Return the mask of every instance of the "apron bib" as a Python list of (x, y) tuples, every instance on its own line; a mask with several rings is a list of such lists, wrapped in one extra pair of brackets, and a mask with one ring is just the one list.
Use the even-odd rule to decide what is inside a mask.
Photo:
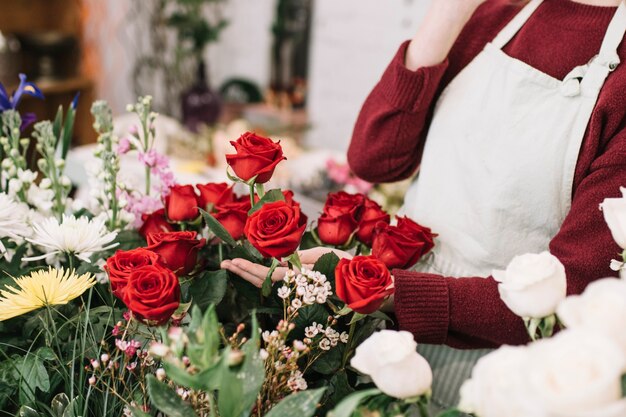
[[(493, 269), (504, 269), (514, 256), (530, 252), (537, 253), (548, 249), (549, 242), (557, 233), (570, 208), (575, 167), (584, 134), (604, 81), (620, 62), (616, 51), (626, 31), (626, 4), (622, 2), (608, 28), (599, 53), (588, 64), (574, 68), (562, 81), (505, 54), (502, 49), (515, 35), (541, 3), (541, 0), (532, 0), (507, 25), (450, 83), (438, 99), (428, 134), (418, 177), (407, 193), (402, 213), (439, 234), (432, 254), (416, 265), (415, 270), (457, 277), (491, 275)], [(460, 351), (446, 347), (422, 345), (419, 350), (431, 363), (435, 376), (433, 388), (434, 401), (445, 407), (457, 405), (459, 385), (468, 377), (474, 364), (486, 351)]]

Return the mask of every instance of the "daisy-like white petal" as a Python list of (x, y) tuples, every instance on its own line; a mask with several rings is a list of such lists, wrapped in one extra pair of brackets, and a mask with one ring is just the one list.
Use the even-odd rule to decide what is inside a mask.
[(79, 276), (72, 271), (68, 270), (50, 268), (46, 270), (34, 271), (29, 275), (14, 279), (16, 286), (7, 285), (4, 290), (0, 290), (0, 321), (19, 316), (47, 305), (58, 305), (65, 304), (81, 295), (96, 283), (95, 279), (89, 273)]
[(33, 225), (33, 237), (26, 240), (46, 250), (47, 254), (35, 257), (23, 258), (24, 262), (43, 259), (51, 254), (60, 253), (71, 254), (86, 262), (90, 262), (90, 258), (94, 253), (110, 249), (118, 245), (117, 243), (110, 244), (117, 237), (117, 232), (107, 232), (104, 218), (89, 219), (85, 217), (63, 216), (61, 223), (53, 216)]
[(30, 236), (31, 230), (28, 223), (30, 211), (27, 205), (25, 204), (14, 201), (10, 196), (4, 193), (0, 193), (0, 238), (5, 238), (7, 237), (19, 243), (22, 239)]

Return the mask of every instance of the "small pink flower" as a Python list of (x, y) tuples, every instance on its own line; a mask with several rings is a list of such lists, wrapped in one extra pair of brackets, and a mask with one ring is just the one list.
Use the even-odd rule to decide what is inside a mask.
[(131, 144), (128, 138), (125, 137), (120, 139), (117, 149), (117, 154), (120, 155), (126, 154), (131, 148)]
[(129, 364), (126, 367), (126, 369), (132, 372), (133, 371), (134, 371), (137, 366), (137, 362), (133, 362)]

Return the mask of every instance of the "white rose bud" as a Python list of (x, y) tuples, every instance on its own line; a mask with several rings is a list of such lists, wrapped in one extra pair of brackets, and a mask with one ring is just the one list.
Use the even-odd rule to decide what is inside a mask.
[(607, 278), (590, 283), (582, 294), (568, 297), (558, 306), (557, 314), (562, 323), (569, 329), (592, 329), (612, 338), (619, 344), (626, 356), (626, 281), (614, 278)]
[(155, 373), (158, 380), (162, 382), (163, 381), (165, 380), (166, 374), (165, 370), (162, 368), (158, 368)]
[(432, 371), (426, 360), (416, 352), (417, 345), (410, 333), (405, 331), (383, 330), (372, 335), (356, 348), (355, 354), (351, 361), (351, 365), (359, 371), (370, 376), (378, 388), (387, 395), (398, 398), (412, 398), (426, 394), (430, 389), (432, 382)]
[(496, 281), (500, 282), (498, 287), (500, 295), (505, 304), (518, 316), (526, 318), (543, 318), (554, 314), (558, 305), (566, 296), (566, 276), (564, 267), (559, 260), (548, 252), (543, 252), (539, 254), (527, 254), (515, 257), (509, 264), (505, 271), (497, 270), (493, 271), (493, 275)]
[(622, 187), (620, 189), (623, 195), (622, 198), (606, 198), (600, 206), (604, 214), (604, 218), (610, 229), (614, 239), (622, 249), (626, 250), (626, 188)]
[(555, 417), (616, 417), (626, 415), (626, 402), (622, 397), (621, 379), (626, 367), (626, 358), (620, 348), (610, 339), (599, 333), (583, 330), (566, 330), (551, 338), (542, 340), (529, 346), (530, 357), (525, 370), (527, 377), (529, 393), (526, 399), (540, 407), (546, 416)]
[(161, 343), (155, 342), (150, 345), (149, 349), (149, 353), (153, 356), (159, 357), (161, 358), (167, 356), (170, 350), (169, 347)]

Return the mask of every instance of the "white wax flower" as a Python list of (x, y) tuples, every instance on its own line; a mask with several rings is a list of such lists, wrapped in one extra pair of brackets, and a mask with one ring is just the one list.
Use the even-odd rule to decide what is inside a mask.
[(535, 402), (548, 417), (561, 417), (622, 416), (626, 415), (621, 389), (621, 378), (626, 368), (626, 357), (617, 344), (611, 339), (599, 333), (590, 330), (568, 329), (549, 339), (544, 339), (531, 345), (529, 349), (529, 360), (525, 368), (529, 391), (528, 401)]
[(356, 348), (355, 354), (351, 361), (351, 365), (359, 371), (370, 376), (378, 388), (387, 395), (398, 398), (408, 398), (417, 397), (429, 392), (432, 382), (432, 370), (427, 362), (416, 350), (417, 345), (410, 333), (405, 331), (382, 330), (373, 334)]
[(604, 214), (604, 218), (610, 229), (614, 239), (621, 248), (626, 250), (626, 188), (622, 187), (620, 189), (623, 195), (622, 198), (606, 198), (600, 206)]
[(543, 252), (539, 254), (527, 254), (515, 257), (509, 264), (505, 270), (494, 270), (493, 275), (496, 281), (500, 282), (498, 287), (500, 295), (505, 304), (518, 316), (526, 318), (543, 318), (554, 314), (558, 305), (566, 296), (566, 276), (564, 267), (559, 260), (548, 252)]
[(528, 351), (526, 347), (518, 347), (504, 346), (499, 349), (481, 358), (473, 368), (471, 378), (462, 385), (460, 392), (461, 399), (458, 407), (461, 411), (481, 417), (542, 417), (540, 410), (536, 409), (528, 397), (524, 371), (528, 360)]
[(592, 329), (612, 338), (619, 344), (626, 356), (626, 281), (615, 278), (607, 278), (590, 283), (582, 294), (568, 297), (558, 307), (557, 314), (561, 322), (568, 328), (574, 329), (585, 328)]

